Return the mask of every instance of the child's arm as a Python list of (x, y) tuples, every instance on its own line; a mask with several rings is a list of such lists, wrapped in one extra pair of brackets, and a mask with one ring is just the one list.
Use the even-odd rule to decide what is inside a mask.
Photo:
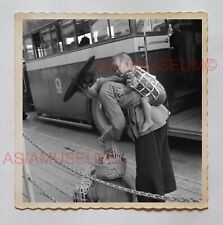
[(120, 83), (124, 82), (124, 79), (120, 77), (113, 75), (115, 76), (104, 77), (106, 78), (102, 77), (101, 77), (97, 79), (98, 83), (98, 88), (100, 89), (102, 85), (106, 82), (112, 81), (115, 82), (120, 82)]
[(132, 89), (133, 91), (133, 89), (127, 86), (125, 86), (124, 91), (125, 94), (130, 92)]
[(107, 78), (101, 77), (96, 79), (96, 81), (92, 86), (88, 88), (88, 93), (93, 97), (97, 97), (101, 87), (104, 83), (109, 81), (118, 82), (123, 82), (124, 80), (123, 78), (116, 76), (111, 76), (109, 77), (105, 77)]
[(133, 89), (127, 86), (125, 86), (123, 87), (117, 88), (116, 93), (118, 97), (120, 97), (125, 94), (129, 93), (129, 92)]

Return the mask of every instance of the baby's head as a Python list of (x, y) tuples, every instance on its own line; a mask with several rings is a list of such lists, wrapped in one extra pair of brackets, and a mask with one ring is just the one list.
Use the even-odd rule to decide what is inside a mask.
[(129, 55), (124, 52), (118, 54), (114, 56), (113, 55), (113, 60), (112, 64), (116, 71), (119, 72), (119, 75), (122, 76), (132, 69), (133, 65), (133, 63)]

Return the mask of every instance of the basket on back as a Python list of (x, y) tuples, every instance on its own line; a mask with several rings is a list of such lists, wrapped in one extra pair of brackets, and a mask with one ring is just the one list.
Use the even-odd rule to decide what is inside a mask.
[(126, 75), (126, 79), (128, 78), (132, 78), (132, 83), (128, 85), (143, 96), (152, 96), (155, 101), (159, 96), (161, 90), (165, 90), (162, 84), (157, 80), (155, 76), (150, 74), (138, 66), (134, 66), (133, 70), (127, 73)]

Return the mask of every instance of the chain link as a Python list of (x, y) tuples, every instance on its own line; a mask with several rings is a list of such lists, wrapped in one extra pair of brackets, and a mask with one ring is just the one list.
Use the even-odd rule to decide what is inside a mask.
[[(114, 184), (104, 180), (100, 179), (93, 175), (88, 175), (76, 169), (75, 169), (69, 165), (66, 165), (56, 159), (49, 154), (36, 144), (29, 138), (23, 133), (24, 138), (28, 141), (42, 153), (51, 159), (59, 165), (64, 168), (69, 170), (74, 173), (80, 176), (91, 180), (110, 187), (115, 189), (119, 190), (133, 194), (145, 197), (154, 199), (159, 200), (174, 202), (176, 201), (181, 202), (198, 202), (202, 200), (200, 199), (186, 198), (180, 197), (170, 196), (155, 194), (147, 192), (140, 191), (133, 189), (128, 188)], [(51, 200), (55, 201), (52, 197), (48, 195), (51, 199)], [(33, 183), (34, 182), (30, 177), (30, 181)], [(35, 183), (34, 185), (36, 186), (37, 184)]]
[(49, 193), (48, 193), (41, 187), (28, 175), (27, 176), (28, 181), (32, 183), (38, 190), (40, 190), (41, 193), (48, 198), (54, 202), (56, 202), (56, 200), (51, 196), (50, 195)]

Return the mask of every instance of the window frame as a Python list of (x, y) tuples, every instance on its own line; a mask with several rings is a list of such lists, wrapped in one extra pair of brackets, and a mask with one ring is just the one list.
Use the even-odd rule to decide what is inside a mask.
[[(90, 19), (85, 19), (87, 20), (90, 32), (91, 40), (92, 40), (92, 44), (88, 43), (90, 44), (84, 46), (80, 46), (80, 44), (78, 40), (78, 35), (76, 31), (77, 31), (77, 28), (76, 19), (74, 19), (75, 30), (75, 34), (78, 46), (77, 49), (87, 48), (88, 47), (93, 45), (94, 43), (93, 39), (92, 30), (90, 22)], [(85, 20), (83, 19), (78, 19), (81, 20)]]
[[(157, 36), (161, 35), (159, 36), (163, 35), (167, 35), (168, 33), (168, 27), (166, 31), (159, 32), (155, 31), (154, 32), (152, 31), (146, 32), (146, 36)], [(143, 32), (137, 32), (137, 27), (136, 18), (135, 20), (135, 30), (136, 36), (144, 36)], [(167, 28), (167, 23), (168, 25), (167, 19), (164, 19), (164, 20)], [(151, 20), (150, 18), (149, 20)]]
[[(36, 53), (35, 49), (34, 52), (35, 58), (26, 60), (31, 61), (44, 59), (49, 57), (53, 57), (58, 55), (65, 54), (71, 52), (78, 51), (84, 49), (90, 48), (101, 45), (114, 42), (119, 41), (137, 36), (141, 36), (142, 35), (137, 35), (133, 28), (134, 23), (135, 19), (125, 19), (128, 20), (129, 33), (127, 34), (111, 38), (111, 29), (110, 20), (112, 19), (104, 19), (108, 21), (109, 39), (98, 42), (94, 42), (93, 36), (92, 33), (92, 28), (90, 22), (91, 19), (88, 19), (88, 23), (90, 28), (90, 33), (92, 41), (92, 44), (91, 44), (84, 46), (79, 46), (76, 29), (76, 23), (75, 19), (73, 19), (74, 31), (75, 32), (74, 39), (75, 37), (78, 44), (78, 45), (72, 49), (68, 50), (69, 49), (64, 48), (65, 39), (64, 38), (60, 21), (63, 21), (61, 20), (57, 20), (47, 24), (29, 33), (24, 35), (23, 38), (28, 38), (26, 37), (31, 36), (33, 45), (33, 49), (34, 49), (33, 34), (38, 33), (39, 33), (40, 37), (40, 42), (42, 49), (43, 56), (42, 57), (38, 57), (37, 58)], [(57, 22), (60, 27), (60, 30), (62, 39), (63, 51), (50, 54), (51, 55), (46, 55), (43, 50), (43, 39), (41, 31), (48, 28), (50, 29), (52, 25), (53, 27)], [(52, 48), (53, 46), (52, 37), (50, 32), (51, 42)], [(58, 33), (57, 35), (57, 41), (58, 39)]]
[(61, 34), (63, 46), (63, 51), (59, 53), (68, 52), (69, 52), (77, 49), (78, 47), (78, 42), (76, 32), (75, 20), (73, 19), (71, 19), (74, 30), (74, 36), (73, 36), (77, 44), (77, 46), (72, 49), (68, 50), (66, 46), (65, 48), (66, 44), (66, 42), (65, 37), (63, 32), (62, 21), (64, 20), (59, 20), (58, 23), (60, 27)]
[[(108, 39), (95, 42), (93, 32), (92, 25), (90, 24), (91, 33), (92, 37), (92, 44), (105, 43), (111, 39), (111, 35), (110, 24), (109, 19), (100, 19), (103, 20), (107, 21), (108, 33)], [(90, 19), (89, 21), (91, 21)]]
[[(39, 30), (41, 39), (41, 42), (43, 46), (43, 54), (44, 56), (42, 57), (47, 57), (55, 55), (54, 52), (53, 48), (53, 44), (51, 32), (51, 28), (52, 24), (48, 25), (48, 26), (43, 28)], [(49, 42), (51, 43), (52, 51), (52, 53), (50, 54), (45, 54), (45, 49), (46, 49), (44, 45), (43, 35), (42, 31), (49, 29), (47, 30), (49, 30), (50, 40)]]
[[(34, 48), (33, 40), (32, 35), (28, 35), (24, 37), (23, 40), (23, 48), (25, 59), (28, 61), (36, 59), (36, 56)], [(33, 56), (34, 57), (30, 59), (29, 56), (27, 48), (26, 49), (25, 39), (27, 39), (30, 38), (32, 43)]]
[[(60, 25), (58, 22), (58, 21), (53, 22), (55, 23), (50, 24), (49, 29), (50, 27), (51, 44), (52, 42), (53, 54), (51, 55), (59, 54), (57, 53), (61, 53), (64, 51), (60, 52), (59, 43), (59, 39), (57, 25), (60, 27)], [(51, 29), (51, 28), (55, 27), (56, 39), (56, 43), (59, 45), (55, 45), (53, 39)], [(62, 40), (62, 48), (64, 49), (63, 41), (63, 37)], [(61, 28), (60, 28), (60, 32), (61, 32)]]
[(112, 38), (111, 35), (111, 25), (110, 21), (113, 20), (119, 20), (117, 19), (108, 19), (109, 21), (109, 27), (110, 39), (114, 40), (115, 39), (127, 36), (132, 35), (132, 30), (130, 21), (132, 20), (130, 19), (124, 19), (128, 21), (129, 33), (127, 34), (122, 35), (115, 37)]

